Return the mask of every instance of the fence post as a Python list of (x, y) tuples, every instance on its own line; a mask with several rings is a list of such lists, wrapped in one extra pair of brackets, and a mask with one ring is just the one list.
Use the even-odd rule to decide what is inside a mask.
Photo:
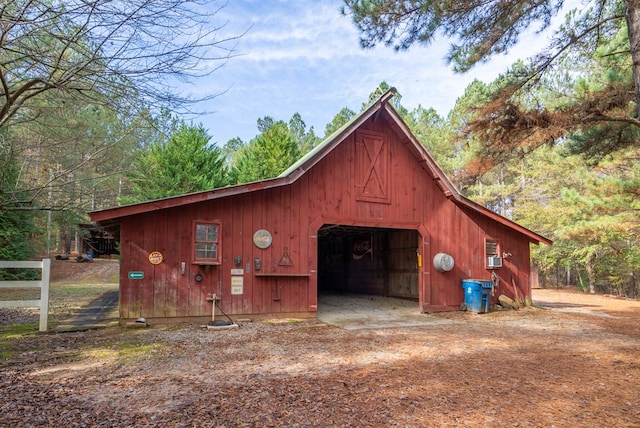
[(48, 328), (48, 319), (49, 299), (50, 277), (51, 259), (47, 258), (42, 260), (42, 278), (41, 287), (40, 310), (40, 317), (39, 332), (46, 332)]

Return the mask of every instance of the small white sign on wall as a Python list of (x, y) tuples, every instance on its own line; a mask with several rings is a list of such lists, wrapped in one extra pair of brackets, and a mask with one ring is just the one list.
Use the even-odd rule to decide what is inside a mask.
[(234, 295), (242, 295), (243, 293), (243, 277), (241, 276), (232, 276), (231, 279), (231, 294)]

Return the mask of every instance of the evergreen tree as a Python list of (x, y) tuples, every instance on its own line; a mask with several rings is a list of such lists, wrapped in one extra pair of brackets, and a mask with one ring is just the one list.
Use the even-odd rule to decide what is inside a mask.
[(295, 113), (288, 123), (281, 120), (276, 121), (272, 117), (266, 116), (257, 120), (257, 127), (260, 134), (246, 144), (238, 139), (230, 140), (226, 147), (228, 153), (227, 158), (232, 164), (231, 183), (243, 183), (276, 177), (294, 163), (302, 156), (318, 144), (320, 140), (315, 134), (312, 126), (308, 131), (306, 125), (299, 113)]
[(451, 177), (455, 175), (459, 169), (459, 150), (453, 137), (452, 130), (447, 120), (439, 115), (435, 109), (431, 108), (427, 109), (420, 105), (406, 115), (405, 121), (414, 134), (432, 156), (447, 175)]
[(325, 126), (325, 138), (327, 138), (355, 117), (356, 113), (352, 110), (346, 107), (344, 107), (336, 114), (330, 123)]
[[(488, 154), (505, 153), (515, 149), (527, 152), (536, 147), (575, 134), (576, 142), (573, 149), (584, 153), (594, 161), (613, 151), (636, 144), (640, 124), (640, 3), (633, 0), (608, 0), (590, 3), (593, 7), (570, 11), (564, 24), (557, 29), (547, 49), (511, 70), (493, 92), (487, 103), (475, 112), (475, 119), (469, 123), (469, 130), (480, 135)], [(477, 2), (471, 1), (457, 1), (433, 2), (426, 0), (395, 1), (345, 0), (344, 14), (349, 13), (361, 33), (361, 44), (367, 48), (381, 42), (403, 50), (417, 43), (429, 44), (439, 34), (453, 39), (447, 59), (456, 71), (464, 72), (472, 67), (512, 48), (524, 30), (535, 24), (544, 30), (563, 7), (563, 0), (546, 0), (534, 3), (522, 0)], [(529, 95), (549, 84), (558, 67), (572, 71), (563, 75), (571, 80), (595, 57), (604, 73), (584, 89), (564, 98), (560, 92), (555, 98), (563, 103), (539, 103)]]
[(321, 141), (315, 134), (313, 127), (312, 127), (307, 131), (305, 123), (299, 113), (295, 113), (289, 121), (288, 127), (294, 138), (297, 142), (300, 153), (305, 154), (316, 146)]
[(258, 120), (258, 127), (260, 134), (239, 150), (232, 174), (232, 180), (237, 183), (243, 183), (276, 177), (296, 161), (302, 154), (299, 143), (287, 125), (284, 121), (275, 121), (270, 117), (265, 117)]
[(640, 192), (640, 170), (637, 166), (640, 154), (638, 149), (603, 160), (597, 168), (588, 167), (576, 156), (562, 156), (562, 147), (544, 147), (525, 159), (521, 165), (512, 164), (514, 171), (518, 170), (521, 175), (521, 187), (517, 191), (517, 202), (514, 209), (514, 219), (524, 225), (542, 233), (554, 241), (553, 246), (536, 249), (534, 253), (536, 261), (549, 272), (555, 272), (559, 269), (584, 273), (583, 287), (592, 292), (621, 292), (635, 296), (638, 292), (634, 283), (629, 281), (640, 271), (638, 247), (640, 243), (640, 206), (637, 196)]
[(122, 198), (121, 202), (130, 203), (163, 198), (182, 194), (208, 190), (226, 185), (228, 178), (221, 149), (210, 143), (210, 137), (202, 125), (194, 126), (183, 123), (167, 141), (158, 141), (143, 149), (136, 156), (133, 163), (133, 168), (128, 177), (131, 183), (132, 195)]

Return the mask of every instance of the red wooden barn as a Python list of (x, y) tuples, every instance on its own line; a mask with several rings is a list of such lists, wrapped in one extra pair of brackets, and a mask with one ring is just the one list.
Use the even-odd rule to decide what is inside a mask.
[(141, 317), (158, 322), (202, 320), (212, 315), (211, 295), (221, 298), (218, 305), (226, 314), (249, 318), (284, 317), (315, 317), (320, 293), (368, 293), (414, 299), (422, 312), (458, 310), (465, 296), (460, 282), (465, 279), (491, 279), (493, 271), (500, 277), (496, 293), (517, 297), (530, 296), (530, 243), (551, 244), (549, 240), (461, 196), (390, 104), (393, 89), (276, 178), (93, 212), (92, 221), (119, 232), (121, 258), (120, 277), (120, 317), (123, 322)]

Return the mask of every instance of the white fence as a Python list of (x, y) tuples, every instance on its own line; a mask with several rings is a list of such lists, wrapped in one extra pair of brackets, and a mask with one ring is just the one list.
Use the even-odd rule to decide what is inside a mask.
[(41, 280), (27, 281), (0, 281), (0, 288), (28, 288), (39, 287), (41, 290), (41, 296), (39, 300), (32, 300), (0, 301), (0, 308), (19, 308), (40, 307), (40, 318), (39, 331), (43, 332), (47, 331), (47, 327), (49, 300), (50, 273), (51, 259), (44, 259), (41, 261), (0, 261), (0, 269), (15, 268), (32, 268), (41, 269)]

